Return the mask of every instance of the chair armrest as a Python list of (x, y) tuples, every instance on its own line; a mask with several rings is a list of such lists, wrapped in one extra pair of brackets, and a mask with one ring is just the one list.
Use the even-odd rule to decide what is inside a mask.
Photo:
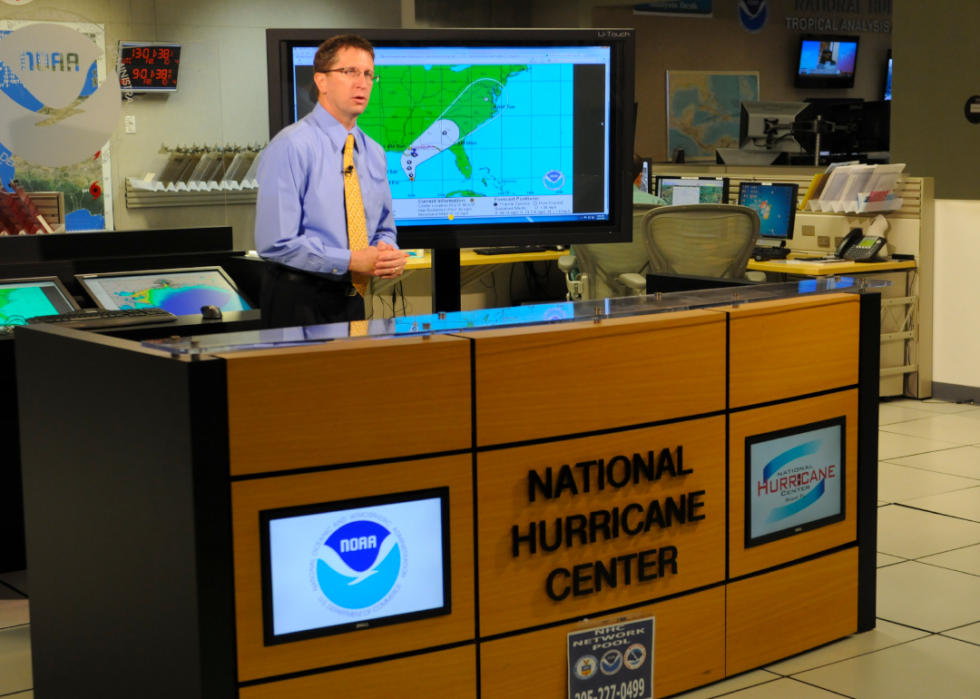
[(618, 280), (623, 284), (629, 288), (639, 292), (646, 293), (647, 281), (645, 276), (635, 273), (627, 273), (619, 276)]
[(577, 260), (575, 256), (571, 255), (562, 255), (557, 262), (559, 268), (562, 272), (567, 273), (575, 269), (577, 265)]

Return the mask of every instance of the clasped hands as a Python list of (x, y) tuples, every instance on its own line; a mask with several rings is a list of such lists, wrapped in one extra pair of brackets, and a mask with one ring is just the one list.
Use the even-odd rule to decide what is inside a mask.
[(351, 252), (349, 268), (353, 275), (362, 275), (366, 277), (377, 277), (384, 280), (394, 279), (401, 275), (404, 270), (408, 255), (403, 251), (384, 241), (380, 241), (377, 245)]

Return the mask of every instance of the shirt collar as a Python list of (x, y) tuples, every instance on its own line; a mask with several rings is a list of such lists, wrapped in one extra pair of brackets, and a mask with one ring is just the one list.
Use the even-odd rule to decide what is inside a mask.
[(312, 113), (313, 120), (320, 129), (325, 133), (332, 145), (335, 151), (343, 151), (348, 134), (351, 133), (355, 135), (355, 151), (360, 151), (359, 142), (361, 139), (361, 131), (357, 126), (350, 132), (318, 102), (317, 102)]

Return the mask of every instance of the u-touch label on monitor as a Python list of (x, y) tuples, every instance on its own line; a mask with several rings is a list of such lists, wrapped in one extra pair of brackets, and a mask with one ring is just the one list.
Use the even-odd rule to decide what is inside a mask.
[(745, 544), (747, 548), (790, 536), (843, 520), (845, 516), (844, 496), (845, 488), (845, 445), (846, 417), (746, 438), (746, 525)]
[(434, 490), (262, 513), (265, 613), (265, 636), (267, 645), (449, 613), (448, 522), (448, 489)]

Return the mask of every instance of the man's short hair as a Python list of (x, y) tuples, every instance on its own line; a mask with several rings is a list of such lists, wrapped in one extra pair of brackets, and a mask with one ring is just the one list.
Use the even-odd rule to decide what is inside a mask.
[(362, 50), (370, 54), (373, 61), (375, 54), (373, 45), (365, 39), (356, 35), (347, 34), (334, 36), (322, 43), (318, 49), (314, 59), (314, 73), (323, 72), (331, 68), (338, 52), (345, 48), (353, 48)]
[(638, 155), (634, 152), (633, 158), (632, 173), (634, 182), (638, 176), (639, 177), (643, 170), (643, 159)]

